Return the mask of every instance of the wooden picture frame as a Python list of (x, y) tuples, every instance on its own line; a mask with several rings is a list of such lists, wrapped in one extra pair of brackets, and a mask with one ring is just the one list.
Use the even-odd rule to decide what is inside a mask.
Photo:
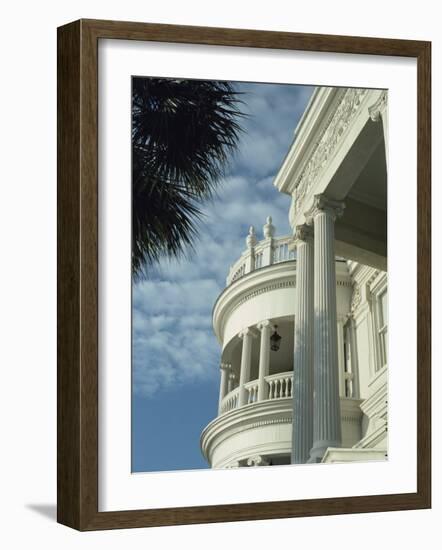
[[(249, 520), (427, 508), (431, 506), (431, 434), (430, 322), (431, 292), (430, 245), (431, 95), (431, 46), (430, 42), (387, 39), (198, 27), (97, 20), (80, 20), (58, 28), (58, 460), (58, 522), (83, 531), (90, 530)], [(322, 52), (411, 57), (417, 59), (418, 81), (418, 172), (418, 190), (417, 203), (418, 225), (417, 266), (418, 271), (417, 376), (417, 493), (248, 503), (241, 504), (104, 512), (98, 512), (98, 190), (98, 123), (98, 43), (99, 39), (116, 39)]]

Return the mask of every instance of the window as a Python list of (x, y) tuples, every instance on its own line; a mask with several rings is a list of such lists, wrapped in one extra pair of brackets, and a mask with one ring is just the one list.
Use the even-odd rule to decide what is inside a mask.
[(351, 322), (350, 318), (344, 326), (344, 347), (343, 351), (344, 357), (344, 393), (345, 397), (350, 398), (354, 397), (353, 377), (352, 366), (352, 361), (351, 338), (352, 337), (351, 330)]
[(377, 328), (379, 348), (379, 368), (381, 368), (387, 364), (388, 346), (388, 300), (387, 289), (377, 296), (376, 311), (377, 309)]
[(380, 370), (387, 365), (388, 355), (388, 299), (387, 280), (386, 273), (378, 276), (374, 283), (370, 289), (371, 299), (371, 322), (374, 351), (373, 374), (375, 374)]

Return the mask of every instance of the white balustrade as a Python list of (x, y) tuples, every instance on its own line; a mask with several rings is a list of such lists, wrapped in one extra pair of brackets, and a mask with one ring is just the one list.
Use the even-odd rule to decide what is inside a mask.
[[(240, 258), (232, 266), (226, 281), (228, 286), (250, 272), (274, 264), (286, 261), (294, 260), (296, 254), (294, 250), (289, 250), (289, 244), (292, 239), (291, 235), (277, 238), (267, 238), (258, 242), (251, 248), (243, 252)], [(252, 257), (255, 260), (251, 261)]]
[(261, 251), (262, 252), (257, 252), (255, 255), (255, 263), (254, 268), (257, 269), (261, 268), (263, 265), (263, 252)]
[[(292, 398), (293, 382), (293, 371), (270, 375), (265, 377), (265, 381), (268, 386), (268, 397), (262, 401), (288, 398)], [(239, 407), (239, 386), (225, 396), (222, 401), (220, 409), (221, 415)], [(246, 400), (245, 405), (256, 403), (260, 401), (258, 398), (259, 380), (248, 381), (244, 386), (246, 393)]]
[(293, 372), (287, 372), (283, 373), (279, 373), (274, 375), (267, 376), (265, 379), (269, 386), (269, 399), (274, 399), (287, 398), (292, 397), (293, 379)]
[(228, 412), (236, 408), (237, 408), (238, 402), (239, 388), (237, 387), (224, 397), (223, 401), (222, 401), (220, 409), (221, 409), (221, 414), (227, 413)]
[(250, 382), (245, 385), (245, 388), (248, 393), (248, 395), (247, 404), (254, 403), (258, 401), (258, 381), (256, 380), (251, 382)]
[(284, 237), (283, 238), (276, 240), (273, 250), (273, 262), (274, 264), (286, 261), (293, 260), (295, 257), (295, 250), (289, 250), (289, 244), (290, 238)]
[(242, 277), (245, 273), (245, 263), (243, 263), (238, 267), (236, 268), (233, 274), (230, 279), (230, 283), (231, 283)]

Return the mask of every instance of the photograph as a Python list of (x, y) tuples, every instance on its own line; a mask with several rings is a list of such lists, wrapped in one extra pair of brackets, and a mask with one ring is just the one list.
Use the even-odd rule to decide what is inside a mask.
[(132, 76), (131, 111), (132, 228), (131, 465), (132, 473), (378, 461), (388, 461), (388, 289), (387, 244), (388, 96), (387, 89), (315, 86), (280, 83), (205, 80), (138, 75)]

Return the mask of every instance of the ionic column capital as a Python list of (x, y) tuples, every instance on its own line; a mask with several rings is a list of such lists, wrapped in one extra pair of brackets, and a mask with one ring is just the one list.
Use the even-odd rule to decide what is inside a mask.
[(244, 329), (243, 329), (238, 333), (238, 337), (241, 339), (245, 339), (243, 338), (247, 336), (254, 338), (256, 338), (257, 334), (256, 333), (252, 328), (248, 327)]
[(289, 244), (289, 249), (293, 250), (298, 246), (305, 243), (313, 243), (313, 229), (310, 225), (306, 224), (302, 224), (295, 227), (293, 235), (293, 240)]
[(316, 216), (321, 213), (325, 213), (329, 215), (335, 221), (338, 217), (342, 216), (345, 206), (344, 202), (332, 200), (325, 196), (325, 194), (319, 194), (314, 196), (313, 205), (305, 214), (306, 219), (308, 224), (312, 224)]
[(271, 324), (270, 320), (263, 320), (256, 325), (256, 328), (261, 331), (262, 331), (267, 328), (270, 328), (272, 323)]
[(374, 104), (368, 108), (369, 115), (372, 121), (377, 122), (385, 111), (387, 107), (387, 103), (388, 93), (385, 89)]

